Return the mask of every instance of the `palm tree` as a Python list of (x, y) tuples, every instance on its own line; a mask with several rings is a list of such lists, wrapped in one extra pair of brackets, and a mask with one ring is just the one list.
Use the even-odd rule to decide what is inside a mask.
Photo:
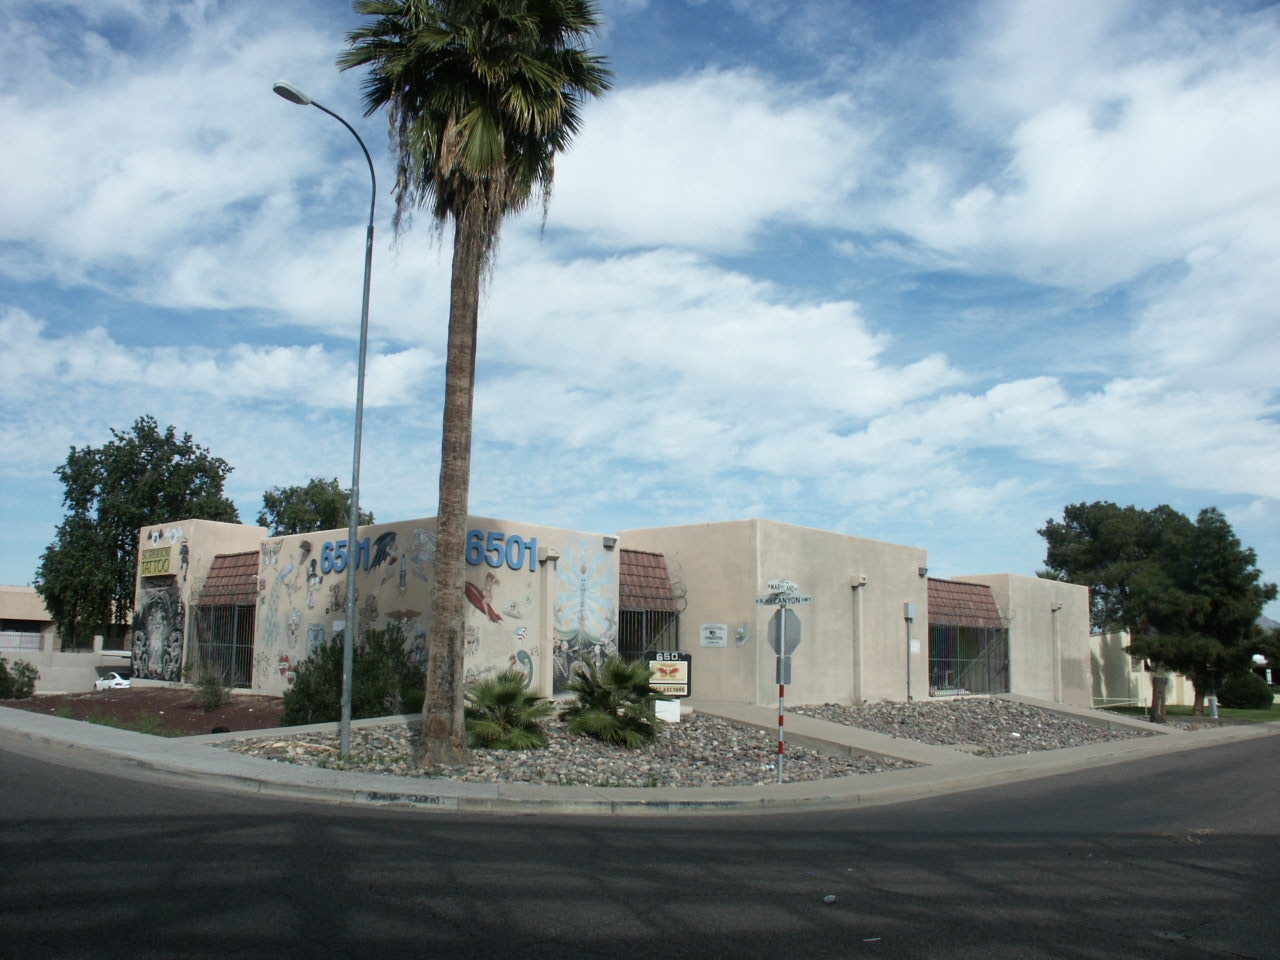
[(586, 52), (585, 43), (600, 22), (593, 0), (356, 0), (354, 11), (373, 19), (347, 36), (348, 49), (338, 60), (339, 68), (369, 67), (363, 90), (367, 116), (385, 107), (397, 163), (394, 223), (398, 231), (414, 207), (426, 207), (441, 230), (450, 221), (454, 227), (435, 563), (421, 761), (425, 766), (458, 762), (467, 756), (463, 704), (464, 557), (470, 471), (471, 431), (479, 296), (482, 278), (493, 257), (503, 217), (525, 208), (533, 197), (549, 198), (555, 154), (567, 147), (580, 125), (580, 108), (586, 96), (600, 96), (610, 85), (604, 58)]

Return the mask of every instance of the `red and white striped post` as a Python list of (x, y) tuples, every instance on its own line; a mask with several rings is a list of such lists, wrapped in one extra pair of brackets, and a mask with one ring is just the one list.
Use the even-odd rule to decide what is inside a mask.
[(783, 762), (785, 749), (784, 718), (785, 687), (784, 683), (779, 683), (778, 742), (777, 779), (780, 785), (783, 781)]
[[(785, 731), (785, 685), (790, 678), (791, 652), (800, 642), (800, 621), (788, 610), (791, 606), (812, 603), (813, 597), (800, 593), (796, 584), (786, 579), (769, 581), (767, 585), (768, 593), (755, 599), (758, 605), (778, 607), (769, 624), (769, 642), (776, 655), (777, 680), (779, 693), (778, 724), (777, 780), (780, 785), (784, 778)], [(787, 620), (789, 615), (794, 621), (794, 636), (788, 641)]]

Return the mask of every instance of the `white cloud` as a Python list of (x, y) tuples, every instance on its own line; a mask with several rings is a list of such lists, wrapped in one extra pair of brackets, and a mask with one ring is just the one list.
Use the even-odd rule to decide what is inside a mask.
[[(1206, 10), (1191, 24), (1175, 11), (1165, 18), (1138, 18), (1138, 8), (1112, 3), (1084, 3), (1066, 7), (1024, 2), (993, 3), (983, 24), (994, 33), (978, 37), (973, 55), (958, 61), (951, 78), (952, 97), (961, 118), (987, 139), (987, 149), (1008, 162), (970, 183), (966, 163), (937, 150), (921, 151), (899, 178), (900, 201), (884, 211), (885, 222), (935, 248), (1032, 279), (1096, 289), (1127, 280), (1159, 264), (1180, 260), (1202, 246), (1225, 244), (1260, 220), (1280, 215), (1280, 130), (1272, 119), (1280, 91), (1280, 37), (1273, 22), (1244, 16), (1223, 23)], [(1214, 43), (1194, 44), (1212, 29)]]
[(729, 251), (745, 248), (765, 222), (829, 222), (829, 206), (855, 189), (866, 163), (867, 134), (854, 123), (852, 99), (844, 96), (819, 96), (752, 70), (707, 70), (694, 75), (641, 87), (624, 88), (586, 108), (584, 131), (578, 143), (558, 164), (558, 185), (550, 223), (583, 231), (597, 242), (617, 247), (668, 244), (704, 250)]

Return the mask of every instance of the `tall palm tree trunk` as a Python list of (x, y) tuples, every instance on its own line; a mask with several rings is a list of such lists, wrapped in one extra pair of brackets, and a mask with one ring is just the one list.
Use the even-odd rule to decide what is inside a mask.
[(468, 757), (461, 690), (464, 682), (463, 646), (465, 623), (465, 547), (468, 511), (472, 422), (480, 281), (488, 248), (481, 202), (472, 202), (456, 221), (453, 254), (437, 522), (437, 542), (430, 624), (430, 639), (420, 765), (429, 766), (462, 762)]

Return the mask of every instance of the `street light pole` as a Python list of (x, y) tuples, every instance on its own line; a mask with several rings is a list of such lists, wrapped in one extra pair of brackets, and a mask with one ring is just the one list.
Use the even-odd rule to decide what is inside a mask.
[(346, 568), (346, 622), (344, 630), (340, 733), (340, 749), (342, 760), (347, 760), (350, 748), (353, 654), (357, 625), (356, 572), (361, 559), (358, 538), (361, 455), (365, 375), (376, 197), (376, 176), (370, 154), (364, 142), (357, 132), (343, 117), (312, 99), (295, 86), (285, 81), (277, 81), (273, 86), (273, 91), (283, 98), (299, 105), (311, 105), (339, 121), (355, 138), (367, 160), (371, 181), (371, 194), (366, 239), (356, 390), (352, 476), (350, 496)]

